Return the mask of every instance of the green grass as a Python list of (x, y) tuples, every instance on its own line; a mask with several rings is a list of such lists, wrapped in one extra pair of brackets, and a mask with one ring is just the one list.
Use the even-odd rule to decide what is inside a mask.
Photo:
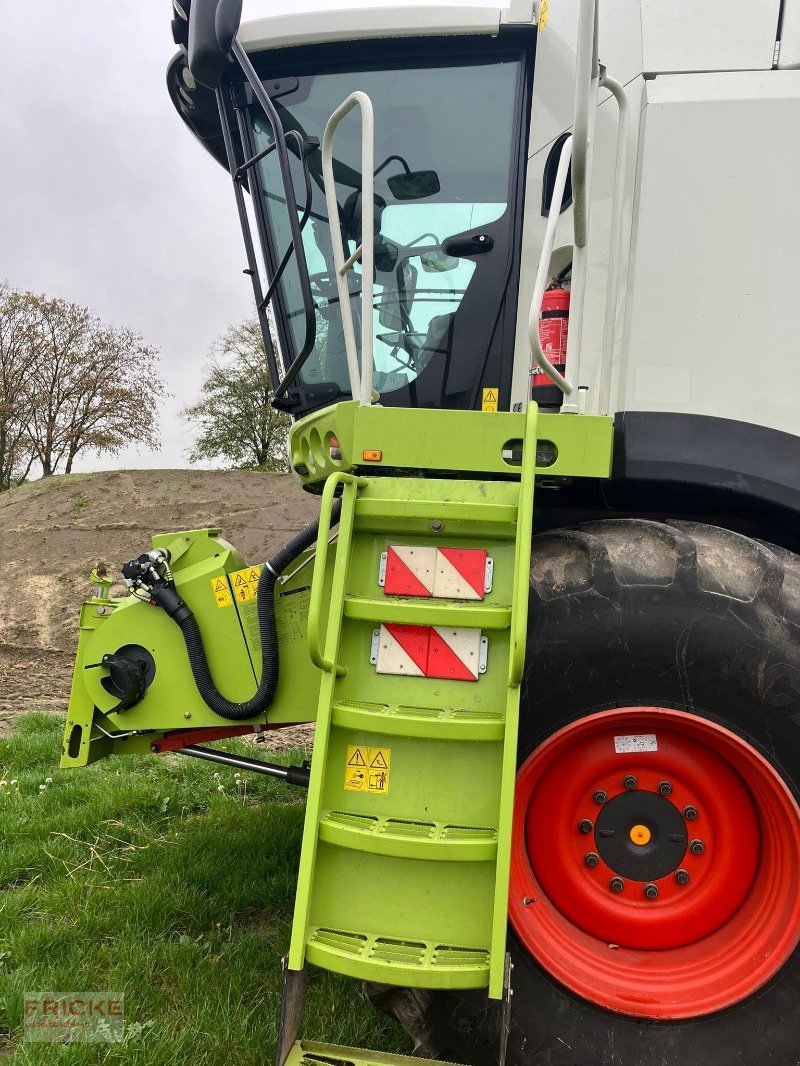
[[(233, 770), (177, 756), (115, 757), (83, 770), (60, 771), (56, 764), (62, 724), (50, 715), (23, 715), (13, 736), (0, 742), (0, 1055), (11, 1064), (92, 1063), (157, 1066), (263, 1066), (273, 1058), (280, 1001), (280, 958), (287, 951), (304, 807), (304, 793), (264, 777), (242, 774), (237, 783)], [(24, 993), (85, 991), (124, 995), (126, 1035), (124, 1044), (37, 1044), (23, 1041), (22, 1016)], [(310, 972), (305, 1035), (334, 1042), (390, 1051), (410, 1051), (407, 1039), (395, 1024), (372, 1010), (353, 981), (317, 970)], [(250, 747), (232, 740), (227, 749), (252, 752)]]

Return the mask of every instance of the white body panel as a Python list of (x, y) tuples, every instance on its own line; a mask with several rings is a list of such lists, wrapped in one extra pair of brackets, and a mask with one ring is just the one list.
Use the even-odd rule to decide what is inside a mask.
[(496, 34), (502, 24), (531, 24), (536, 18), (536, 7), (533, 0), (511, 0), (504, 4), (425, 3), (373, 5), (366, 4), (360, 7), (324, 10), (311, 10), (298, 5), (295, 10), (243, 23), (237, 36), (247, 51), (253, 51), (329, 42), (431, 35)]
[(796, 434), (800, 429), (798, 282), (800, 278), (800, 199), (797, 194), (800, 169), (800, 71), (768, 71), (660, 77), (646, 84), (646, 105), (643, 111), (629, 290), (628, 367), (621, 385), (619, 407), (641, 410), (677, 410), (761, 422)]
[[(797, 434), (800, 430), (800, 389), (795, 384), (800, 348), (800, 307), (796, 294), (800, 280), (800, 77), (795, 70), (773, 69), (779, 3), (767, 0), (751, 4), (712, 0), (690, 5), (665, 4), (656, 0), (600, 0), (600, 57), (613, 77), (625, 84), (632, 110), (625, 203), (622, 298), (612, 371), (611, 402), (607, 411), (599, 409), (597, 372), (603, 336), (617, 124), (616, 102), (601, 95), (595, 138), (587, 288), (580, 383), (589, 387), (587, 411), (598, 413), (632, 410), (686, 412), (742, 420)], [(542, 173), (555, 137), (571, 129), (576, 5), (555, 3), (537, 45), (513, 402), (527, 400), (527, 316), (545, 220), (541, 214)], [(551, 274), (562, 268), (571, 258), (572, 212), (567, 209), (560, 218)], [(792, 57), (799, 3), (788, 0), (783, 24), (787, 63)]]
[(644, 72), (666, 73), (766, 69), (772, 66), (780, 6), (779, 0), (691, 0), (691, 3), (660, 0), (641, 0)]

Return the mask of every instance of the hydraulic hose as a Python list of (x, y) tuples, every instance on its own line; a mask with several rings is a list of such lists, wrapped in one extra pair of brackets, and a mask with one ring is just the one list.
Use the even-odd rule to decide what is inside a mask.
[[(250, 718), (266, 710), (273, 700), (279, 680), (279, 650), (275, 612), (275, 591), (278, 578), (287, 566), (316, 541), (320, 522), (316, 521), (303, 529), (263, 565), (257, 589), (257, 612), (261, 645), (261, 679), (255, 694), (244, 703), (235, 703), (228, 700), (219, 692), (211, 675), (200, 629), (193, 613), (174, 590), (166, 587), (153, 591), (152, 597), (177, 623), (183, 636), (193, 677), (199, 693), (206, 705), (215, 713), (226, 720), (238, 721)], [(337, 525), (341, 510), (341, 500), (336, 500), (332, 508), (331, 525)]]

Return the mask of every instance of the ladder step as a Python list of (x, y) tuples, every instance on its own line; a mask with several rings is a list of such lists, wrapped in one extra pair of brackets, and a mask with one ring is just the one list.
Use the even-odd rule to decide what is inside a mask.
[(432, 739), (481, 741), (495, 741), (503, 738), (505, 726), (504, 715), (500, 712), (462, 708), (443, 708), (383, 705), (375, 703), (342, 701), (334, 705), (332, 715), (333, 725), (359, 730), (376, 732), (388, 735)]
[[(457, 502), (441, 500), (397, 500), (359, 497), (356, 503), (355, 514), (358, 532), (365, 527), (373, 531), (397, 531), (398, 521), (419, 520), (426, 523), (425, 533), (430, 532), (426, 525), (432, 520), (447, 522), (449, 532), (454, 535), (452, 523), (479, 525), (482, 535), (486, 526), (508, 526), (506, 531), (491, 530), (487, 536), (514, 538), (517, 515), (517, 507), (513, 504), (497, 504), (481, 502)], [(464, 535), (459, 528), (458, 535)]]
[(416, 859), (454, 861), (493, 861), (497, 851), (497, 831), (491, 828), (383, 817), (339, 811), (327, 811), (322, 814), (320, 822), (320, 838), (328, 843), (361, 851)]
[(445, 988), (454, 989), (483, 988), (488, 984), (490, 953), (480, 948), (443, 945), (428, 941), (406, 940), (322, 927), (311, 927), (306, 942), (306, 957), (311, 963), (339, 973), (377, 982), (421, 988)]
[(417, 1058), (396, 1054), (363, 1050), (299, 1039), (293, 1046), (286, 1060), (285, 1066), (455, 1066), (455, 1064)]
[(457, 602), (421, 600), (395, 600), (388, 597), (379, 599), (345, 596), (343, 614), (347, 618), (385, 623), (461, 628), (473, 628), (485, 630), (500, 630), (509, 628), (511, 617), (511, 606), (476, 604), (469, 602)]

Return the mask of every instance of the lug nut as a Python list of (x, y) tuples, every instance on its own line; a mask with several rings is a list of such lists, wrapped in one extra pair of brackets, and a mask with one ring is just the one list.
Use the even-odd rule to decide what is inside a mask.
[(617, 893), (621, 892), (624, 887), (624, 883), (622, 879), (618, 877), (613, 877), (609, 883), (609, 887), (612, 892)]
[(705, 846), (702, 840), (696, 838), (690, 841), (689, 848), (694, 855), (702, 855), (705, 850)]
[(631, 791), (636, 789), (638, 784), (637, 778), (633, 775), (628, 775), (624, 777), (623, 782), (624, 787), (628, 790)]
[(645, 897), (649, 900), (653, 900), (657, 898), (659, 893), (659, 890), (657, 885), (653, 883), (648, 883), (643, 890)]
[(691, 805), (687, 805), (683, 810), (683, 814), (684, 818), (688, 821), (693, 821), (698, 817), (698, 813), (696, 808)]
[(592, 868), (596, 868), (599, 864), (599, 857), (595, 852), (590, 852), (585, 855), (584, 860), (587, 867)]
[(673, 789), (671, 783), (668, 781), (661, 781), (658, 786), (658, 792), (663, 796), (668, 796), (672, 793)]
[(599, 789), (594, 792), (593, 796), (594, 802), (600, 805), (605, 804), (607, 800), (607, 794), (603, 789)]
[(585, 818), (580, 820), (578, 827), (579, 831), (583, 834), (587, 834), (591, 833), (593, 828), (593, 824), (591, 820)]
[(684, 869), (678, 869), (675, 874), (675, 880), (678, 885), (684, 886), (689, 883), (690, 877), (689, 873)]

